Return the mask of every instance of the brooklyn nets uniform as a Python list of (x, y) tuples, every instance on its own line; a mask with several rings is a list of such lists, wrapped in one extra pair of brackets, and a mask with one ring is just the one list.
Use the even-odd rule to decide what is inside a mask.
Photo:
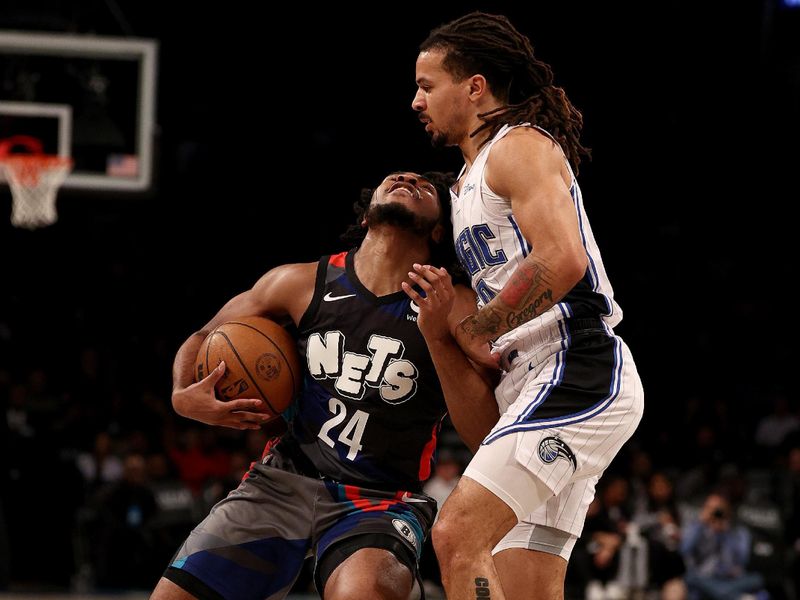
[(354, 251), (320, 259), (313, 298), (298, 326), (298, 347), (307, 362), (305, 380), (290, 427), (278, 443), (269, 447), (261, 464), (254, 465), (240, 486), (214, 507), (208, 517), (193, 530), (164, 575), (200, 598), (235, 600), (284, 598), (299, 573), (306, 555), (316, 555), (315, 579), (320, 594), (330, 573), (352, 553), (363, 547), (390, 549), (415, 574), (421, 549), (436, 514), (436, 501), (420, 493), (421, 483), (430, 475), (439, 427), (447, 408), (424, 340), (416, 323), (418, 309), (403, 291), (377, 298), (357, 278), (354, 267)]
[[(508, 547), (525, 547), (567, 556), (580, 533), (596, 482), (624, 442), (631, 436), (641, 418), (643, 403), (641, 383), (628, 348), (612, 329), (622, 318), (585, 212), (580, 189), (571, 169), (570, 193), (588, 260), (586, 274), (566, 296), (549, 310), (498, 338), (494, 345), (505, 371), (495, 392), (501, 416), (465, 473), (495, 493), (514, 510), (521, 522), (497, 547), (496, 552)], [(512, 212), (510, 200), (499, 196), (485, 184), (485, 168), (493, 145), (515, 127), (505, 126), (482, 148), (460, 185), (460, 193), (451, 192), (455, 244), (460, 263), (470, 276), (481, 307), (496, 296), (519, 265), (535, 248), (525, 239)], [(534, 480), (519, 473), (521, 467), (546, 485), (553, 496), (543, 505), (537, 506), (528, 493)]]

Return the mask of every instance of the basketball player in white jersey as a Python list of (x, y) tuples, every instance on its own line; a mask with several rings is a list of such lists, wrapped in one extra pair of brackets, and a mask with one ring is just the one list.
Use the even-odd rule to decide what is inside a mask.
[[(448, 598), (560, 599), (569, 555), (582, 528), (599, 477), (640, 422), (643, 409), (643, 389), (627, 345), (612, 331), (622, 318), (589, 224), (573, 169), (586, 151), (578, 140), (583, 119), (559, 87), (554, 86), (551, 68), (534, 57), (530, 42), (503, 17), (474, 12), (433, 30), (421, 46), (416, 66), (417, 92), (412, 104), (435, 146), (459, 146), (466, 164), (452, 190), (452, 220), (457, 254), (479, 298), (477, 312), (461, 322), (454, 339), (473, 360), (491, 364), (490, 342), (504, 372), (495, 393), (502, 417), (481, 445), (459, 485), (445, 505), (433, 535)], [(448, 278), (435, 268), (421, 268), (417, 276), (437, 292), (449, 290)], [(452, 353), (453, 345), (428, 342), (433, 353)], [(443, 389), (457, 373), (440, 368)]]

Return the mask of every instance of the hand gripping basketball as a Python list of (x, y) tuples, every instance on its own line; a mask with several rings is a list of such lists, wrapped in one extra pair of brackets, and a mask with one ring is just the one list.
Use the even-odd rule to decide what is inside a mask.
[(300, 389), (300, 363), (295, 341), (283, 327), (271, 320), (261, 317), (250, 316), (238, 318), (221, 324), (208, 335), (198, 351), (195, 370), (195, 380), (202, 381), (224, 361), (226, 369), (218, 375), (214, 382), (217, 399), (224, 401), (231, 401), (239, 399), (258, 399), (262, 401), (261, 412), (277, 417), (290, 406)]

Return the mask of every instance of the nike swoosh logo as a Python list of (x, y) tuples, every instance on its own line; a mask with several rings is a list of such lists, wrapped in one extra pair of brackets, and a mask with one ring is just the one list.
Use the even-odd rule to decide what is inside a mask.
[(345, 295), (339, 296), (332, 296), (330, 291), (323, 298), (324, 301), (331, 302), (356, 296), (356, 294)]
[(408, 495), (408, 493), (404, 493), (402, 497), (401, 496), (401, 501), (409, 503), (427, 503), (427, 500), (418, 498), (414, 498)]

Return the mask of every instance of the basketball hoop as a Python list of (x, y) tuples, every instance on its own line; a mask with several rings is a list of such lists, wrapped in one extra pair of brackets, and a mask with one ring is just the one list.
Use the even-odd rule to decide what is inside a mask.
[[(44, 154), (39, 140), (26, 136), (14, 136), (0, 142), (0, 169), (10, 185), (13, 198), (11, 220), (12, 225), (32, 230), (52, 224), (57, 220), (56, 199), (57, 190), (71, 170), (73, 162), (70, 158)], [(13, 146), (24, 146), (29, 153), (10, 153)]]

